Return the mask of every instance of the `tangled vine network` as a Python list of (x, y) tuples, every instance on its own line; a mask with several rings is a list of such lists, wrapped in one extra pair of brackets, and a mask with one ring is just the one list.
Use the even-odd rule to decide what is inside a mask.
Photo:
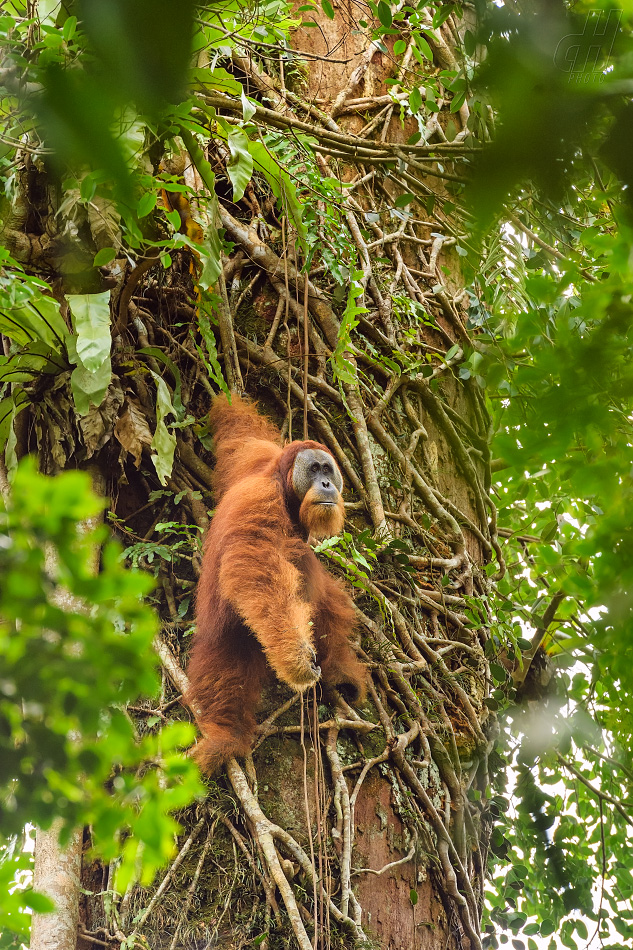
[[(257, 397), (261, 411), (282, 420), (282, 436), (316, 438), (330, 449), (345, 476), (348, 528), (340, 537), (320, 544), (318, 553), (352, 586), (362, 632), (358, 653), (370, 672), (369, 700), (358, 712), (340, 699), (335, 709), (321, 705), (315, 692), (302, 700), (271, 691), (253, 757), (227, 765), (234, 799), (220, 778), (198, 810), (177, 856), (153, 894), (134, 886), (101, 920), (87, 920), (83, 935), (97, 942), (158, 933), (168, 912), (178, 921), (170, 950), (190, 932), (218, 934), (238, 892), (240, 947), (259, 929), (265, 947), (273, 924), (284, 927), (282, 903), (299, 947), (372, 946), (372, 932), (363, 919), (364, 883), (395, 869), (405, 874), (413, 912), (419, 883), (436, 879), (453, 938), (479, 948), (491, 814), (489, 764), (496, 734), (488, 662), (496, 650), (488, 634), (490, 586), (504, 571), (491, 492), (488, 412), (476, 376), (464, 369), (464, 355), (475, 351), (460, 266), (469, 230), (457, 196), (476, 146), (467, 105), (441, 84), (441, 73), (455, 69), (456, 24), (452, 13), (432, 33), (432, 61), (425, 68), (440, 92), (429, 111), (401, 112), (410, 100), (414, 38), (410, 38), (387, 93), (374, 94), (369, 79), (383, 46), (374, 39), (355, 58), (356, 67), (332, 100), (319, 99), (285, 74), (283, 60), (253, 56), (247, 45), (233, 47), (230, 67), (249, 91), (249, 100), (201, 86), (190, 123), (176, 129), (181, 144), (155, 158), (154, 174), (168, 212), (177, 212), (181, 231), (195, 242), (163, 259), (155, 248), (134, 264), (119, 257), (109, 267), (113, 306), (112, 386), (99, 410), (104, 427), (114, 421), (118, 455), (110, 488), (113, 521), (131, 560), (159, 566), (159, 609), (165, 624), (157, 648), (166, 675), (161, 703), (131, 709), (140, 725), (178, 714), (179, 694), (187, 694), (185, 663), (192, 597), (200, 565), (199, 540), (209, 523), (206, 501), (212, 488), (212, 446), (203, 423), (211, 396), (219, 387)], [(371, 860), (358, 820), (367, 787), (378, 775), (401, 829), (396, 847), (403, 855), (378, 867), (355, 867), (356, 855)], [(268, 791), (271, 742), (294, 738), (303, 824), (273, 817)], [(101, 430), (82, 422), (60, 439), (52, 402), (42, 394), (39, 426), (43, 455), (69, 454), (82, 444), (89, 456), (100, 446)], [(141, 461), (152, 445), (152, 432), (177, 405), (183, 410), (174, 431), (174, 465), (161, 481)], [(204, 289), (203, 264), (194, 244), (204, 229), (223, 233), (215, 292)], [(226, 856), (217, 871), (214, 919), (200, 913), (202, 889), (218, 845), (235, 854), (235, 874), (229, 881)], [(148, 371), (170, 383), (154, 401)], [(239, 157), (246, 121), (252, 163)], [(249, 169), (238, 189), (240, 166)]]

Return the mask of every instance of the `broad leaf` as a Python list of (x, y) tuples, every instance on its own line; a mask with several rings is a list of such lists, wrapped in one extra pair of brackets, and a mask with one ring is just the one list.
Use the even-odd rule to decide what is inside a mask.
[(176, 442), (176, 436), (168, 430), (165, 420), (168, 415), (176, 416), (176, 414), (167, 385), (156, 373), (151, 372), (157, 387), (157, 425), (151, 445), (153, 451), (152, 460), (161, 485), (166, 485), (172, 471)]
[(67, 298), (72, 313), (73, 325), (77, 333), (76, 350), (78, 361), (91, 373), (99, 370), (110, 353), (111, 344), (110, 323), (110, 291), (98, 294), (70, 295)]
[(243, 113), (243, 117), (245, 121), (249, 121), (256, 112), (256, 104), (246, 96), (244, 91), (242, 87), (240, 94), (242, 105)]
[(216, 284), (222, 268), (222, 244), (219, 231), (221, 226), (217, 198), (214, 193), (209, 201), (210, 222), (205, 232), (203, 245), (197, 248), (202, 264), (202, 270), (198, 282), (200, 288), (207, 290)]
[(0, 312), (0, 331), (6, 334), (11, 340), (20, 345), (25, 345), (36, 340), (40, 340), (48, 344), (58, 352), (62, 351), (68, 334), (68, 330), (61, 316), (58, 303), (52, 297), (42, 296), (37, 299), (14, 307), (4, 306)]
[(27, 345), (19, 352), (8, 357), (0, 356), (0, 382), (27, 382), (31, 381), (40, 374), (53, 375), (66, 369), (66, 364), (53, 347), (42, 341), (36, 341)]
[(71, 376), (71, 384), (76, 411), (80, 416), (87, 415), (91, 405), (98, 406), (102, 403), (110, 383), (112, 374), (110, 357), (108, 357), (96, 371), (89, 371), (81, 364), (77, 365)]
[(227, 171), (233, 187), (233, 200), (237, 203), (243, 196), (247, 185), (251, 178), (253, 170), (253, 158), (249, 150), (249, 139), (241, 129), (235, 128), (228, 133), (228, 141), (231, 157), (227, 165)]
[(181, 387), (182, 387), (180, 371), (174, 362), (158, 347), (146, 347), (136, 351), (140, 354), (150, 356), (162, 363), (169, 369), (174, 379), (175, 385), (173, 397), (173, 407), (177, 418), (180, 422), (185, 417), (184, 409), (181, 398)]

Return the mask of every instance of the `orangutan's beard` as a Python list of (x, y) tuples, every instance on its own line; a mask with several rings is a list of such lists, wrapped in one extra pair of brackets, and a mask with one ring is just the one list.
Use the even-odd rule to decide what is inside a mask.
[(314, 494), (311, 488), (306, 494), (300, 507), (299, 520), (313, 538), (317, 540), (322, 540), (339, 534), (342, 530), (345, 518), (343, 498), (340, 494), (335, 504), (323, 504), (314, 500)]

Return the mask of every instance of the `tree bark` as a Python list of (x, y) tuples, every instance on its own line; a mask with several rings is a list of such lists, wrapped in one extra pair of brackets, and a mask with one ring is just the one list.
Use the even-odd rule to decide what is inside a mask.
[(75, 950), (77, 943), (77, 931), (79, 919), (79, 894), (82, 859), (83, 832), (76, 829), (66, 847), (61, 848), (58, 841), (61, 821), (57, 819), (48, 830), (36, 829), (35, 857), (34, 889), (44, 893), (54, 901), (56, 908), (54, 913), (33, 915), (30, 950)]

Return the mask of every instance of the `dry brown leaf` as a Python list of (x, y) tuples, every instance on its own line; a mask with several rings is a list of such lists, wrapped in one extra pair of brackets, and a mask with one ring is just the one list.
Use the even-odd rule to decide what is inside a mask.
[(114, 433), (124, 450), (133, 456), (135, 467), (139, 468), (141, 461), (143, 446), (149, 446), (152, 441), (152, 435), (145, 416), (138, 406), (129, 400), (126, 400), (124, 411), (119, 417), (115, 426)]

